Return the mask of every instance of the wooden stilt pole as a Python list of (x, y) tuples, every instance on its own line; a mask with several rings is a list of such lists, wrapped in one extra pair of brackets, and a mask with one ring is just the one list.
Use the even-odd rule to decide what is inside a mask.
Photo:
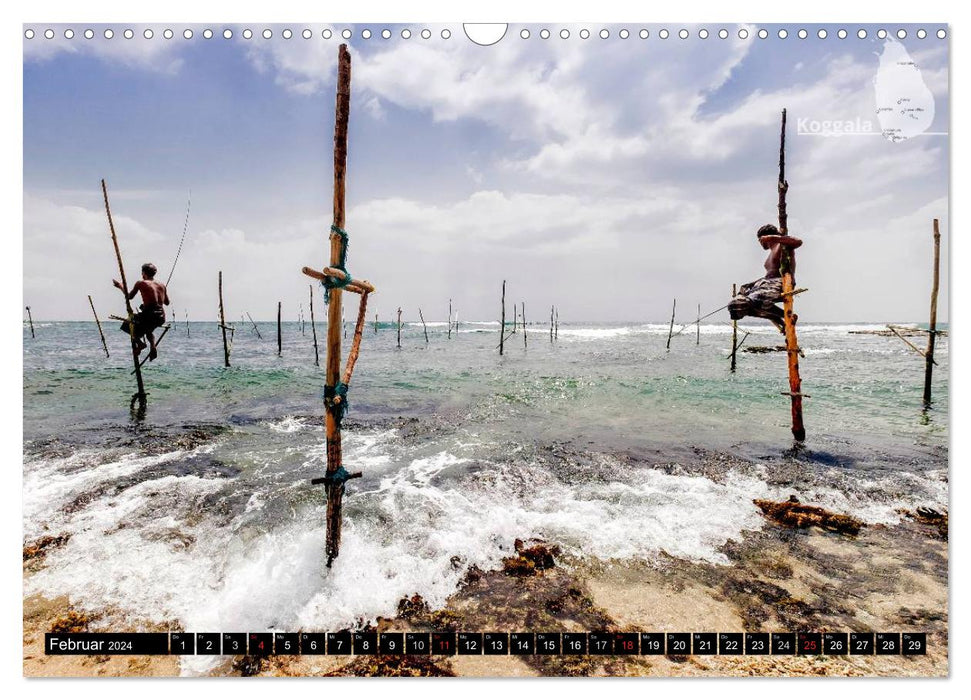
[(187, 338), (190, 337), (190, 331), (188, 314), (186, 308), (185, 313), (185, 320), (186, 324)]
[(397, 310), (397, 348), (400, 349), (401, 347), (401, 310), (400, 306)]
[(378, 319), (378, 315), (376, 312), (375, 316), (374, 327), (374, 331), (376, 335), (378, 332), (378, 326), (379, 324)]
[(676, 307), (676, 299), (675, 297), (672, 309), (672, 315), (669, 330), (669, 334), (667, 339), (667, 343), (666, 347), (669, 352), (670, 346), (671, 340), (673, 333), (673, 326), (675, 317)]
[(453, 300), (449, 299), (449, 310), (447, 328), (448, 326), (448, 339), (450, 339), (452, 330), (452, 301)]
[(88, 295), (88, 299), (96, 322), (99, 333), (104, 350), (106, 354), (106, 357), (111, 357), (107, 346), (106, 341), (101, 324), (94, 306), (93, 301), (91, 295)]
[(554, 339), (555, 340), (559, 339), (558, 338), (558, 308), (556, 308), (555, 313)]
[(524, 344), (524, 349), (527, 349), (528, 344), (527, 341), (527, 332), (525, 312), (525, 302), (521, 302), (522, 318), (522, 324)]
[(246, 315), (252, 325), (255, 332), (259, 340), (263, 340), (260, 332), (258, 326), (252, 318), (251, 316), (247, 311)]
[(502, 284), (501, 307), (500, 336), (499, 353), (501, 357), (503, 355), (504, 347), (505, 325), (505, 281), (504, 279)]
[(343, 307), (342, 309), (342, 313), (341, 322), (343, 334), (343, 339), (347, 339), (347, 329), (345, 317)]
[(315, 317), (313, 303), (313, 284), (309, 285), (310, 291), (310, 312), (312, 333), (315, 356), (315, 366), (319, 367), (319, 351), (315, 323)]
[(701, 307), (698, 303), (698, 315), (696, 325), (696, 345), (700, 345), (700, 327), (701, 313), (700, 315)]
[(25, 306), (27, 312), (30, 330), (32, 339), (35, 338), (34, 325), (33, 327), (31, 311), (29, 306)]
[[(737, 341), (737, 335), (738, 327), (737, 320), (732, 319), (732, 351), (730, 356), (731, 360), (730, 370), (733, 374), (736, 370), (736, 360), (738, 344)], [(737, 293), (737, 285), (733, 283), (732, 290), (732, 298), (734, 299)]]
[(555, 307), (551, 306), (550, 323), (550, 342), (553, 343), (554, 339), (554, 308)]
[(939, 287), (940, 243), (939, 220), (935, 218), (933, 222), (934, 256), (934, 263), (927, 351), (925, 353), (925, 373), (923, 401), (925, 407), (929, 407), (932, 401), (932, 379), (934, 362), (934, 355), (937, 332), (936, 328), (937, 308), (937, 302)]
[(299, 306), (299, 321), (301, 329), (301, 335), (305, 335), (305, 319), (303, 310), (302, 303)]
[(427, 330), (427, 327), (424, 321), (422, 312), (419, 306), (419, 314), (421, 322), (422, 322), (425, 340), (427, 345), (429, 341)]
[(134, 333), (133, 310), (128, 296), (129, 289), (116, 233), (114, 227), (110, 209), (105, 181), (102, 178), (101, 183), (109, 226), (121, 278), (122, 290), (125, 302), (131, 344), (133, 363), (135, 371), (137, 391), (133, 398), (133, 402), (137, 400), (143, 407), (146, 402), (147, 398), (138, 359), (138, 352), (136, 340)]
[[(801, 442), (805, 440), (806, 433), (803, 422), (801, 380), (799, 369), (799, 351), (793, 307), (795, 283), (792, 271), (793, 250), (785, 248), (781, 268), (782, 277), (784, 321), (787, 353), (790, 390), (792, 425), (792, 433), (796, 441)], [(788, 183), (785, 177), (785, 155), (786, 109), (782, 110), (782, 122), (780, 140), (778, 199), (779, 231), (782, 236), (788, 235), (787, 220), (786, 195), (788, 188)]]
[(278, 356), (282, 356), (282, 301), (278, 301), (277, 335), (278, 347)]
[(514, 302), (513, 315), (513, 325), (512, 334), (517, 333), (519, 315), (517, 310), (517, 306)]
[[(346, 44), (341, 44), (339, 51), (335, 113), (333, 202), (333, 227), (343, 230), (345, 226), (345, 187), (347, 152), (347, 137), (350, 103), (351, 57)], [(340, 288), (329, 289), (326, 367), (325, 384), (334, 392), (340, 380), (342, 293)], [(326, 551), (328, 568), (339, 554), (342, 523), (341, 514), (344, 483), (338, 480), (332, 480), (327, 483), (327, 524)], [(339, 423), (344, 408), (325, 400), (325, 420), (327, 463), (326, 476), (332, 479), (343, 469), (341, 433)], [(332, 229), (330, 236), (330, 267), (340, 267), (345, 257), (345, 244), (343, 236)]]
[(219, 303), (220, 325), (222, 333), (222, 337), (224, 350), (224, 367), (230, 367), (230, 349), (227, 334), (227, 327), (225, 322), (225, 318), (223, 298), (222, 271), (218, 272), (218, 289)]

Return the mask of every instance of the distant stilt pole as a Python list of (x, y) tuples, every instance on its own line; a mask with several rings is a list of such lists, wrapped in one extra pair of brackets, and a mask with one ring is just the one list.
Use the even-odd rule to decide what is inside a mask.
[(246, 315), (252, 325), (255, 332), (259, 340), (263, 340), (260, 332), (258, 326), (252, 318), (251, 316), (247, 311)]
[(282, 301), (278, 301), (277, 335), (278, 345), (278, 356), (282, 356)]
[[(733, 374), (736, 370), (736, 360), (738, 343), (737, 342), (737, 333), (738, 327), (737, 320), (733, 319), (732, 322), (732, 351), (730, 357), (731, 361), (730, 370)], [(732, 290), (732, 298), (734, 299), (737, 293), (737, 285), (733, 283)]]
[(186, 308), (185, 313), (185, 319), (186, 325), (187, 337), (190, 337), (190, 331), (188, 314)]
[(218, 272), (218, 286), (219, 304), (220, 322), (224, 351), (224, 367), (230, 367), (230, 353), (224, 309), (223, 296), (222, 271)]
[(378, 332), (378, 326), (379, 324), (378, 319), (378, 315), (376, 312), (375, 316), (374, 325), (374, 331), (376, 335)]
[(34, 327), (32, 321), (31, 311), (29, 306), (25, 306), (27, 312), (30, 330), (32, 339), (36, 337), (35, 336)]
[(106, 354), (106, 358), (110, 356), (101, 324), (94, 306), (91, 295), (88, 295), (88, 299), (96, 322), (103, 347)]
[(558, 308), (556, 308), (555, 313), (554, 337), (554, 340), (558, 340)]
[(667, 343), (666, 347), (669, 352), (670, 346), (671, 340), (673, 333), (673, 326), (675, 317), (676, 307), (676, 297), (673, 304), (671, 320), (669, 330), (669, 334), (667, 339)]
[(315, 319), (313, 303), (313, 284), (309, 285), (310, 291), (310, 313), (312, 333), (315, 356), (315, 366), (319, 367), (319, 350), (315, 324)]
[(553, 343), (554, 339), (554, 308), (555, 307), (551, 306), (550, 321), (550, 342)]
[(517, 310), (517, 306), (514, 302), (513, 315), (513, 327), (512, 332), (514, 335), (517, 331), (517, 327), (518, 321), (519, 316)]
[(449, 310), (447, 328), (448, 326), (448, 339), (450, 339), (452, 330), (452, 301), (453, 300), (449, 299)]
[(522, 319), (522, 323), (524, 343), (524, 349), (527, 349), (527, 332), (525, 312), (525, 302), (521, 302)]
[(137, 391), (133, 398), (133, 406), (136, 399), (143, 409), (147, 399), (140, 367), (138, 360), (138, 349), (134, 332), (133, 313), (130, 301), (128, 297), (129, 289), (116, 233), (114, 227), (110, 209), (105, 181), (102, 179), (101, 183), (109, 226), (121, 277), (122, 291), (125, 301), (134, 368), (136, 379)]
[(343, 338), (346, 339), (347, 337), (347, 329), (343, 305), (342, 310), (341, 323), (343, 331)]
[(700, 345), (700, 327), (701, 313), (700, 315), (701, 307), (698, 303), (698, 316), (696, 324), (696, 345)]
[(501, 308), (500, 335), (499, 353), (502, 357), (504, 350), (505, 320), (505, 287), (506, 283), (504, 279), (502, 285)]
[(925, 374), (923, 400), (925, 407), (929, 407), (932, 401), (932, 380), (935, 348), (937, 332), (936, 328), (937, 302), (939, 287), (940, 243), (939, 220), (935, 218), (933, 222), (934, 254), (934, 263), (927, 351), (925, 353)]
[(419, 308), (419, 314), (423, 327), (425, 340), (427, 345), (429, 341), (427, 330), (427, 327), (424, 321), (421, 309)]
[(303, 310), (301, 302), (299, 309), (299, 319), (301, 330), (301, 334), (305, 336), (305, 319)]
[(401, 347), (401, 310), (400, 306), (397, 310), (397, 348), (400, 349)]

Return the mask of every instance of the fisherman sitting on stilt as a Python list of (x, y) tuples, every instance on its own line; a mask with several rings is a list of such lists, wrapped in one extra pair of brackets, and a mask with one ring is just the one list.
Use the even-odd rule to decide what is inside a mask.
[[(142, 300), (141, 310), (133, 315), (134, 329), (130, 330), (128, 321), (124, 321), (120, 328), (125, 334), (133, 334), (136, 341), (136, 350), (140, 354), (146, 347), (150, 347), (149, 360), (157, 359), (156, 343), (153, 331), (164, 324), (166, 319), (163, 305), (169, 305), (170, 301), (165, 284), (153, 280), (158, 270), (153, 263), (147, 263), (142, 266), (142, 279), (135, 283), (131, 291), (125, 290), (120, 281), (112, 280), (115, 287), (123, 291), (130, 301), (140, 292)], [(147, 336), (148, 346), (141, 338)]]
[[(800, 239), (781, 234), (776, 226), (768, 224), (757, 230), (757, 237), (762, 248), (770, 251), (765, 263), (766, 275), (762, 278), (742, 286), (728, 307), (730, 316), (734, 320), (739, 320), (746, 316), (753, 316), (770, 320), (783, 334), (785, 331), (783, 310), (775, 304), (782, 302), (782, 277), (780, 268), (786, 248), (793, 249), (800, 247), (803, 243)], [(790, 255), (791, 271), (795, 281), (795, 255)], [(793, 323), (798, 319), (793, 313)]]

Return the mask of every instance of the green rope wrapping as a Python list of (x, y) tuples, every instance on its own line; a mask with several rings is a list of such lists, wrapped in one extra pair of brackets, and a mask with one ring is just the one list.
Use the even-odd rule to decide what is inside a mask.
[(326, 485), (334, 485), (341, 486), (349, 480), (350, 476), (349, 472), (346, 471), (343, 466), (341, 466), (331, 474), (325, 475), (322, 480)]
[(342, 242), (339, 263), (333, 267), (343, 272), (344, 278), (328, 277), (320, 283), (324, 286), (324, 299), (326, 305), (330, 303), (330, 289), (341, 289), (346, 287), (352, 282), (352, 277), (346, 268), (346, 260), (349, 238), (347, 232), (333, 223), (330, 230), (339, 236)]
[[(349, 385), (339, 381), (335, 386), (325, 385), (324, 390), (324, 400), (325, 406), (331, 408), (337, 425), (337, 429), (340, 430), (343, 418), (348, 409), (348, 403), (347, 396)], [(341, 398), (339, 402), (334, 402), (337, 397)]]

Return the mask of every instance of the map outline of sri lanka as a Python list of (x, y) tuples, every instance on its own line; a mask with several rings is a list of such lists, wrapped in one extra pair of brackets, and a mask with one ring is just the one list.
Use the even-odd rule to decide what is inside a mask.
[(898, 142), (926, 133), (932, 124), (935, 114), (935, 102), (933, 94), (924, 81), (918, 66), (901, 42), (889, 36), (885, 41), (881, 53), (874, 53), (880, 58), (880, 65), (873, 80), (877, 116), (883, 136), (892, 142)]

